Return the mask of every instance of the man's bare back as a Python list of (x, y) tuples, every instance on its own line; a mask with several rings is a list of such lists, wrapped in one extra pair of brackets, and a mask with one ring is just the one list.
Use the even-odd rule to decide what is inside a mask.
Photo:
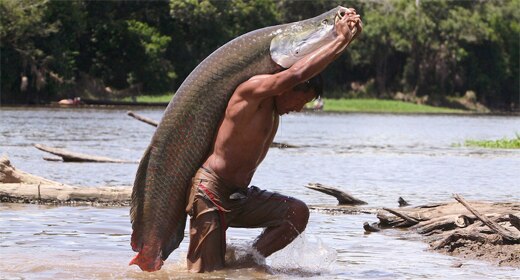
[(233, 95), (230, 100), (224, 116), (218, 129), (216, 138), (214, 144), (213, 150), (204, 165), (212, 169), (223, 179), (235, 186), (244, 188), (248, 186), (257, 167), (265, 156), (274, 137), (278, 127), (278, 114), (275, 113), (274, 98), (258, 99), (249, 99), (245, 98), (238, 92)]

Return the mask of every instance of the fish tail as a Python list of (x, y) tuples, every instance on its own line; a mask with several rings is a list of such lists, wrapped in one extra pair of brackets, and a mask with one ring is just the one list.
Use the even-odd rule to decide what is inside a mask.
[(143, 207), (145, 196), (145, 191), (147, 172), (148, 167), (151, 153), (151, 144), (147, 149), (139, 165), (134, 183), (131, 200), (131, 205), (130, 214), (132, 226), (133, 231), (131, 237), (131, 246), (134, 251), (139, 252), (143, 245), (142, 242), (142, 232), (143, 228), (142, 221), (143, 211)]
[(149, 272), (160, 270), (164, 262), (161, 258), (161, 251), (155, 248), (148, 246), (144, 246), (139, 250), (140, 252), (130, 261), (129, 265), (134, 265), (134, 264), (139, 266), (141, 270)]

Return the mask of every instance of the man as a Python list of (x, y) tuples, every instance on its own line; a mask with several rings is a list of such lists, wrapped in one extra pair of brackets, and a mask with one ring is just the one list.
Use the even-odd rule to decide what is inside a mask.
[(226, 241), (225, 232), (228, 227), (265, 227), (264, 231), (255, 241), (253, 245), (257, 256), (266, 257), (283, 248), (305, 230), (310, 211), (302, 201), (276, 193), (261, 190), (254, 186), (248, 187), (256, 169), (265, 157), (278, 128), (279, 116), (294, 111), (299, 112), (304, 105), (321, 94), (321, 84), (317, 75), (339, 56), (353, 38), (353, 28), (357, 29), (356, 34), (361, 33), (362, 27), (360, 18), (353, 9), (345, 9), (343, 17), (338, 20), (335, 25), (337, 36), (334, 40), (306, 56), (286, 70), (273, 74), (259, 75), (251, 78), (237, 87), (230, 99), (216, 134), (211, 151), (203, 165), (194, 176), (186, 210), (191, 217), (190, 224), (190, 244), (187, 258), (189, 270), (193, 272), (204, 272), (223, 268), (226, 249)]

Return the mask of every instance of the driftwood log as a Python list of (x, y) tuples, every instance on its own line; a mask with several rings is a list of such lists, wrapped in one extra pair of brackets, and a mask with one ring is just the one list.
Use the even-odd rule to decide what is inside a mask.
[(411, 205), (405, 200), (401, 197), (399, 197), (398, 201), (399, 207), (403, 207)]
[(384, 208), (376, 214), (379, 222), (371, 224), (365, 223), (363, 226), (366, 232), (374, 232), (387, 228), (408, 228), (424, 236), (432, 249), (454, 255), (459, 255), (492, 261), (497, 261), (501, 265), (520, 267), (520, 230), (517, 223), (520, 212), (520, 202), (498, 203), (475, 201), (468, 202), (459, 195), (453, 195), (457, 202), (425, 205), (416, 207), (394, 209)]
[(127, 114), (127, 115), (132, 117), (138, 120), (153, 126), (156, 127), (158, 126), (158, 122), (155, 121), (151, 119), (141, 116), (137, 114), (132, 111), (128, 111)]
[(0, 158), (0, 202), (29, 203), (56, 204), (87, 205), (102, 206), (129, 206), (132, 187), (91, 187), (75, 186), (64, 184), (27, 173), (12, 166), (9, 159), (5, 156)]
[(0, 202), (23, 203), (54, 204), (79, 205), (108, 206), (126, 206), (130, 205), (131, 187), (84, 187), (65, 185), (31, 184), (14, 183), (9, 184), (0, 184)]
[(326, 186), (319, 183), (308, 183), (307, 188), (321, 192), (330, 195), (334, 196), (338, 201), (339, 206), (340, 205), (361, 205), (368, 204), (364, 201), (360, 200), (345, 192), (336, 188), (330, 186)]
[[(87, 162), (110, 163), (136, 163), (136, 161), (131, 161), (115, 159), (106, 157), (96, 156), (79, 153), (69, 151), (64, 149), (58, 148), (49, 147), (41, 144), (35, 144), (34, 146), (38, 149), (58, 156), (62, 158), (64, 162)], [(53, 159), (43, 158), (49, 160), (57, 160)]]
[(4, 156), (0, 157), (0, 183), (5, 184), (12, 183), (35, 184), (62, 185), (60, 183), (22, 171), (12, 166), (10, 161), (8, 157), (4, 155)]
[[(485, 260), (491, 262), (498, 262), (498, 264), (520, 268), (520, 202), (511, 202), (501, 203), (497, 202), (467, 201), (459, 195), (453, 195), (457, 202), (431, 204), (414, 207), (404, 207), (409, 205), (401, 196), (398, 201), (400, 209), (386, 208), (376, 210), (364, 207), (344, 207), (340, 205), (335, 207), (311, 206), (312, 210), (324, 211), (331, 214), (342, 213), (346, 214), (369, 213), (377, 213), (378, 222), (370, 224), (364, 221), (363, 226), (366, 233), (380, 232), (384, 229), (393, 228), (407, 228), (424, 236), (426, 241), (430, 244), (431, 248), (447, 254)], [(340, 201), (345, 198), (345, 193), (335, 188), (325, 187), (320, 184), (309, 184), (309, 188), (334, 196)], [(458, 263), (452, 267), (461, 267), (463, 263)], [(347, 195), (347, 201), (352, 197)]]
[[(128, 110), (127, 115), (132, 117), (138, 120), (153, 126), (156, 127), (158, 126), (158, 122), (135, 113), (136, 112), (130, 111), (129, 112)], [(273, 142), (270, 147), (275, 148), (298, 148), (298, 146), (292, 145), (285, 143)]]

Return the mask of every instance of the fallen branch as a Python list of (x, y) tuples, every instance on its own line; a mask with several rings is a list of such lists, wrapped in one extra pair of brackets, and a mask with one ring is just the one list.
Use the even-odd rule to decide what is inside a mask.
[(289, 148), (299, 148), (299, 146), (289, 144), (280, 142), (272, 142), (270, 146), (272, 148), (282, 148), (280, 149)]
[(371, 225), (367, 222), (364, 222), (363, 224), (363, 228), (364, 228), (366, 232), (378, 232), (381, 230), (375, 226), (377, 226), (377, 224), (375, 224)]
[(466, 227), (472, 223), (473, 223), (474, 218), (470, 217), (466, 215), (459, 215), (455, 221), (456, 222), (454, 222), (457, 227), (462, 228)]
[(319, 183), (309, 183), (306, 187), (313, 190), (320, 191), (320, 192), (334, 196), (338, 201), (339, 205), (358, 205), (367, 204), (366, 202), (358, 199), (338, 189), (333, 187), (325, 186)]
[(398, 201), (399, 207), (403, 207), (411, 205), (405, 200), (401, 197), (399, 197)]
[(8, 158), (4, 156), (0, 158), (0, 202), (29, 203), (62, 204), (70, 204), (79, 205), (83, 204), (90, 205), (118, 205), (125, 206), (129, 205), (132, 187), (83, 187), (64, 184), (27, 173), (12, 166)]
[(453, 229), (457, 227), (456, 222), (459, 218), (459, 215), (448, 215), (450, 216), (445, 216), (434, 218), (423, 223), (417, 224), (416, 226), (412, 227), (417, 230), (418, 233), (423, 234), (427, 234), (435, 230), (439, 229), (444, 230), (444, 231)]
[(89, 155), (80, 153), (72, 152), (64, 149), (49, 147), (44, 145), (38, 144), (33, 145), (38, 149), (58, 156), (62, 158), (64, 162), (94, 162), (117, 163), (136, 163), (135, 161), (131, 161), (115, 159), (104, 157)]
[(0, 184), (0, 201), (3, 202), (57, 204), (96, 205), (96, 204), (126, 206), (130, 204), (130, 200), (132, 189), (131, 187), (84, 187), (65, 185), (34, 184), (12, 183), (7, 184)]
[(473, 214), (486, 225), (491, 229), (501, 236), (503, 238), (510, 241), (516, 242), (520, 242), (520, 236), (517, 234), (515, 234), (504, 228), (497, 223), (489, 219), (474, 208), (459, 195), (455, 193), (454, 198), (463, 205)]
[[(514, 239), (518, 234), (517, 230), (520, 223), (518, 216), (520, 207), (520, 202), (495, 202), (471, 201), (471, 205), (457, 195), (458, 201), (447, 203), (439, 203), (420, 206), (395, 209), (382, 208), (386, 211), (377, 211), (378, 224), (367, 225), (378, 229), (407, 227), (424, 236), (424, 240), (430, 244), (433, 249), (452, 255), (461, 255), (466, 257), (495, 262), (500, 265), (507, 265), (520, 268), (520, 259), (518, 255), (520, 248), (520, 243)], [(513, 235), (508, 238), (503, 236), (504, 232)], [(365, 231), (371, 230), (363, 224)], [(501, 234), (496, 231), (501, 231)]]
[(509, 213), (509, 217), (511, 225), (520, 231), (520, 219), (518, 215), (510, 214)]
[(387, 211), (401, 218), (406, 221), (406, 223), (402, 223), (400, 226), (404, 227), (417, 224), (420, 221), (402, 212), (395, 210), (387, 208), (383, 208), (383, 210)]
[(59, 185), (60, 183), (34, 175), (28, 173), (20, 170), (11, 165), (10, 159), (6, 156), (2, 156), (0, 159), (0, 183), (15, 183), (36, 184), (40, 184), (40, 183), (44, 184)]
[(128, 115), (138, 120), (148, 124), (157, 127), (159, 123), (151, 119), (141, 116), (137, 114), (132, 111), (128, 111), (127, 114)]
[[(153, 120), (142, 116), (137, 114), (132, 111), (128, 111), (127, 114), (128, 115), (138, 120), (153, 126), (156, 127), (160, 124), (159, 123)], [(271, 143), (270, 147), (275, 148), (298, 148), (298, 146), (293, 145), (285, 143), (276, 142), (272, 142), (274, 143)]]
[(462, 231), (457, 231), (452, 233), (447, 237), (441, 241), (436, 245), (433, 246), (433, 249), (439, 249), (444, 247), (450, 244), (453, 244), (462, 239), (465, 240), (469, 240), (476, 241), (481, 243), (498, 244), (500, 241), (500, 237), (496, 235), (490, 235), (492, 236), (485, 235), (475, 231), (468, 232)]

